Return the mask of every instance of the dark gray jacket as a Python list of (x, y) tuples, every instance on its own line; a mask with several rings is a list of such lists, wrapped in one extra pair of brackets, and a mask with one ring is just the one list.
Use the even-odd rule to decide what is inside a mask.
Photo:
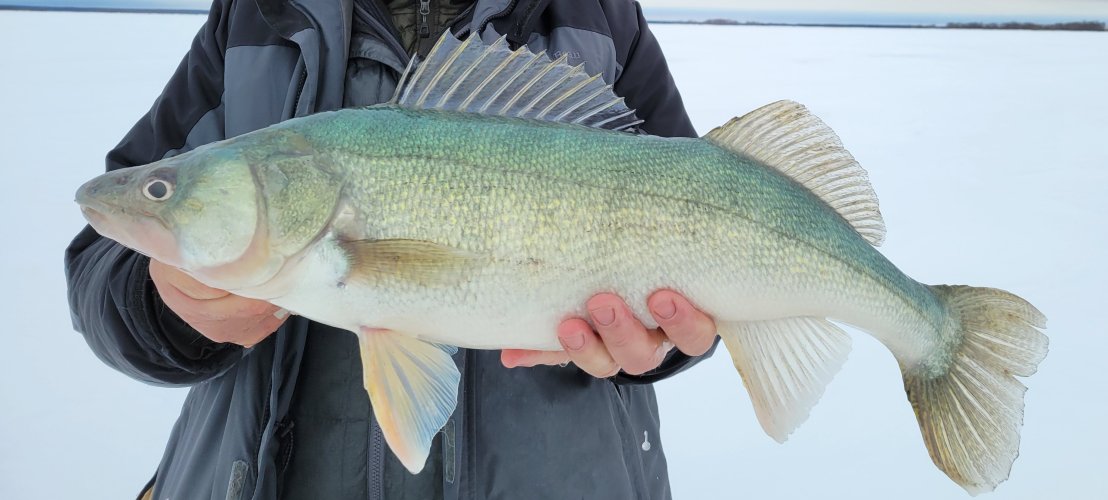
[[(294, 316), (278, 332), (251, 349), (209, 342), (163, 306), (148, 277), (148, 260), (85, 227), (65, 252), (72, 320), (99, 358), (124, 373), (153, 385), (192, 386), (157, 471), (155, 498), (190, 499), (276, 498), (292, 437), (289, 409), (302, 368), (307, 335), (327, 335), (325, 326)], [(689, 367), (695, 361), (675, 353), (656, 371), (639, 377), (593, 378), (570, 366), (507, 370), (500, 365), (497, 351), (462, 351), (456, 358), (463, 376), (458, 408), (441, 435), (443, 483), (446, 498), (669, 498), (669, 489), (652, 382)], [(373, 13), (378, 30), (351, 42), (352, 0), (218, 0), (171, 81), (149, 111), (106, 158), (109, 170), (139, 165), (287, 119), (343, 106), (348, 61), (362, 66), (360, 86), (376, 92), (378, 101), (388, 97), (407, 58), (380, 12)], [(455, 27), (455, 32), (476, 32), (488, 40), (505, 33), (511, 42), (568, 54), (570, 63), (584, 62), (590, 72), (600, 72), (644, 119), (643, 130), (665, 136), (694, 134), (658, 46), (635, 3), (628, 0), (480, 0)], [(384, 443), (376, 428), (368, 436), (366, 464), (359, 468), (372, 495), (380, 491)]]

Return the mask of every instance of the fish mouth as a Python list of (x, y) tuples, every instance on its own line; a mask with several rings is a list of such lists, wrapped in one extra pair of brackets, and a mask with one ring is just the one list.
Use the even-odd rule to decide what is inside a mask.
[(85, 219), (96, 229), (100, 231), (116, 223), (122, 218), (150, 218), (148, 214), (138, 213), (114, 206), (99, 200), (85, 198), (84, 200), (78, 198), (77, 202), (80, 204), (80, 209)]
[(129, 248), (164, 261), (177, 259), (179, 252), (172, 232), (161, 218), (139, 207), (115, 205), (113, 196), (116, 186), (123, 184), (116, 179), (110, 179), (108, 183), (101, 179), (94, 179), (79, 188), (75, 196), (75, 201), (79, 204), (82, 215), (96, 232)]
[(112, 196), (104, 196), (112, 192), (110, 184), (121, 185), (126, 185), (130, 176), (122, 176), (117, 179), (113, 179), (108, 182), (101, 178), (97, 178), (87, 182), (77, 190), (74, 200), (80, 207), (82, 213), (90, 223), (104, 222), (118, 216), (143, 217), (156, 218), (155, 214), (137, 207), (127, 208), (110, 203)]
[(84, 217), (98, 234), (142, 254), (174, 266), (181, 266), (181, 256), (175, 235), (160, 218), (140, 215), (139, 211), (130, 211), (115, 207), (82, 205), (81, 210)]
[(94, 217), (97, 220), (102, 221), (108, 218), (110, 213), (116, 211), (109, 204), (104, 202), (98, 195), (105, 191), (102, 178), (95, 178), (85, 183), (77, 190), (74, 200), (80, 206), (82, 213), (89, 222), (93, 222)]
[(107, 215), (91, 206), (82, 204), (80, 208), (83, 216), (89, 223), (95, 227), (98, 225), (102, 225), (108, 219)]

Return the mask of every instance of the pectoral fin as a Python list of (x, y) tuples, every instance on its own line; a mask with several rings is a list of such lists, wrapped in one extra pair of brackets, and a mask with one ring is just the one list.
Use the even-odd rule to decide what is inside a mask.
[(823, 318), (797, 317), (769, 321), (719, 324), (718, 330), (751, 397), (757, 417), (766, 433), (779, 442), (783, 442), (803, 422), (824, 391), (827, 384), (843, 364), (850, 350), (850, 336)]
[(340, 246), (347, 253), (349, 269), (347, 279), (353, 281), (368, 281), (372, 282), (385, 278), (391, 278), (414, 282), (423, 285), (454, 283), (464, 278), (466, 270), (471, 269), (477, 258), (467, 252), (433, 242), (407, 239), (390, 239), (386, 240), (357, 240), (340, 242)]
[(390, 448), (404, 466), (414, 474), (423, 469), (428, 456), (432, 438), (444, 425), (456, 407), (460, 375), (451, 356), (457, 349), (453, 347), (428, 343), (393, 331), (364, 328), (358, 333), (363, 363), (364, 384), (369, 396), (375, 416)]

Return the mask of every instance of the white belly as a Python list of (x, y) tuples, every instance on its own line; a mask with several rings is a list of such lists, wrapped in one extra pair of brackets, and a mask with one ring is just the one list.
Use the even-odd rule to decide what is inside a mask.
[(650, 329), (657, 326), (646, 308), (647, 297), (656, 290), (669, 288), (680, 292), (717, 321), (753, 321), (800, 316), (840, 318), (864, 327), (873, 320), (855, 321), (857, 314), (845, 314), (852, 299), (834, 291), (819, 292), (808, 282), (789, 283), (788, 275), (768, 276), (765, 269), (747, 269), (740, 265), (726, 270), (708, 261), (692, 259), (674, 267), (682, 269), (678, 275), (659, 269), (619, 268), (619, 259), (614, 259), (601, 270), (575, 270), (570, 272), (539, 269), (529, 270), (518, 266), (482, 269), (463, 282), (430, 286), (385, 279), (375, 283), (348, 281), (347, 257), (329, 236), (321, 241), (268, 285), (234, 293), (266, 300), (315, 321), (356, 332), (363, 328), (386, 329), (424, 340), (466, 348), (562, 350), (555, 333), (560, 322), (571, 317), (588, 317), (584, 304), (595, 293), (611, 292), (623, 297), (635, 315)]

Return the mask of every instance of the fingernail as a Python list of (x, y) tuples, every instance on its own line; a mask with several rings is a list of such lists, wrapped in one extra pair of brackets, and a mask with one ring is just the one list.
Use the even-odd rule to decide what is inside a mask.
[(577, 351), (584, 347), (585, 341), (584, 335), (580, 332), (572, 332), (574, 333), (567, 334), (563, 336), (559, 336), (559, 340), (564, 349), (571, 351)]
[(273, 316), (278, 319), (283, 319), (289, 315), (289, 311), (283, 308), (278, 310), (273, 313)]
[(590, 310), (590, 315), (596, 323), (602, 326), (608, 326), (615, 322), (615, 312), (613, 308), (609, 307), (603, 307), (596, 309)]
[(656, 303), (654, 309), (654, 313), (659, 317), (663, 319), (670, 319), (674, 317), (676, 313), (676, 304), (671, 300), (663, 300), (663, 301)]

